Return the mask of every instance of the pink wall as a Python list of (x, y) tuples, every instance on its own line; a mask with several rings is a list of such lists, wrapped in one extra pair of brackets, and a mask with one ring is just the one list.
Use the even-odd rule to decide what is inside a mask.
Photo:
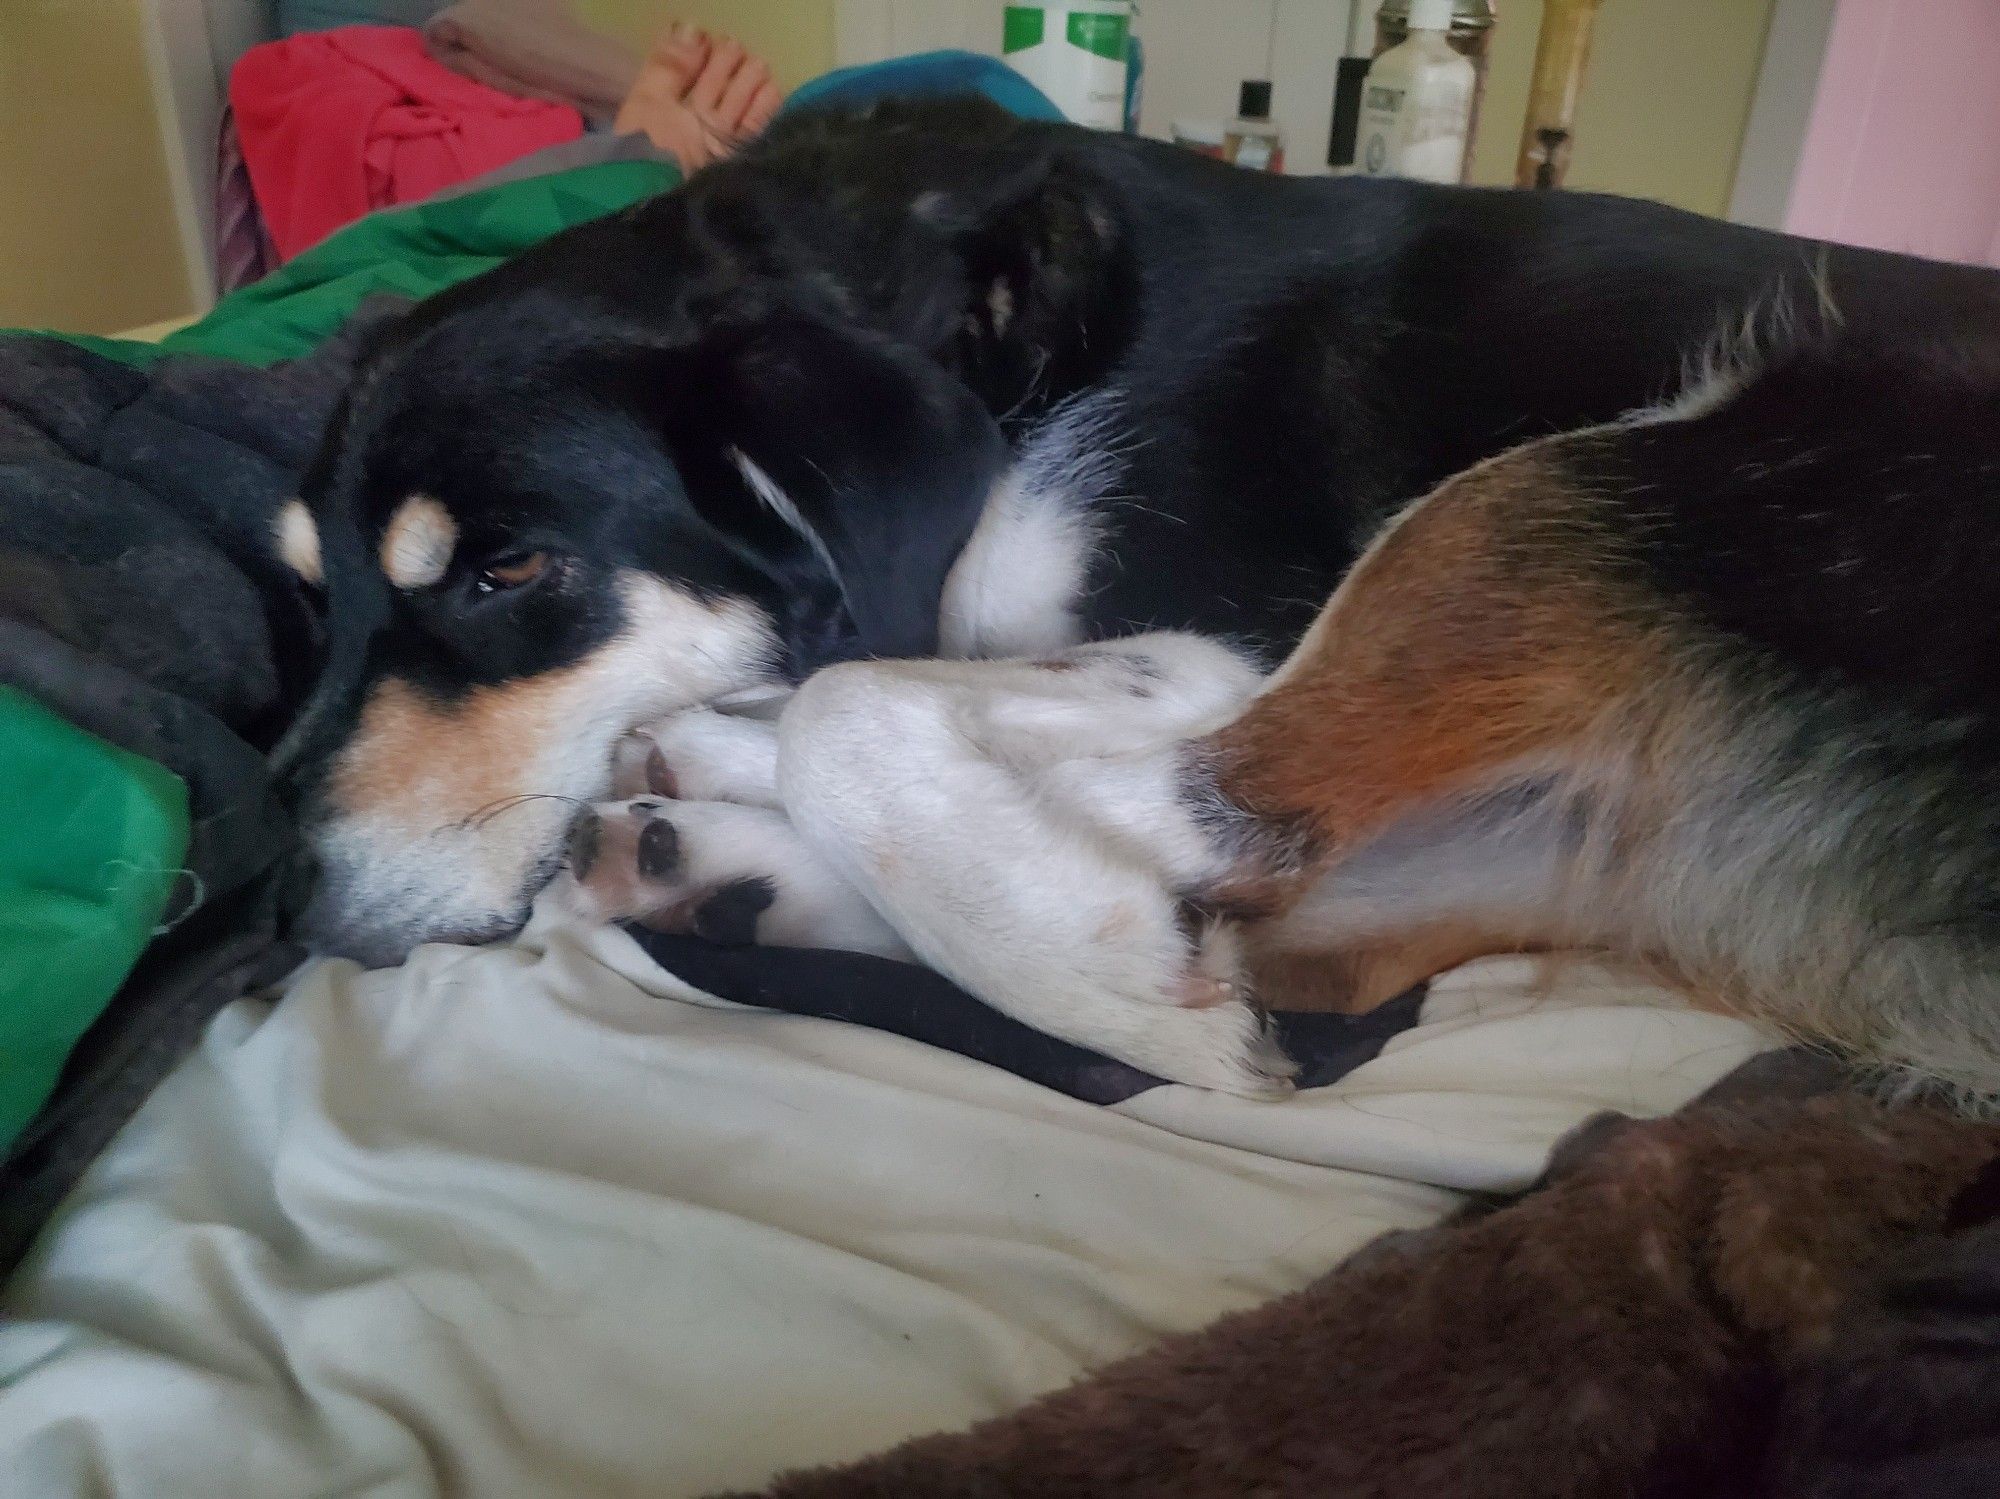
[(1840, 0), (1787, 213), (1786, 228), (1805, 235), (1947, 259), (2000, 265), (2000, 0)]

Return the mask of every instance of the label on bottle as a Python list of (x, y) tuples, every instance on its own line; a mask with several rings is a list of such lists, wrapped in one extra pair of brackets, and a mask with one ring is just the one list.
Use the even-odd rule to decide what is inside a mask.
[(1462, 170), (1472, 98), (1472, 70), (1455, 59), (1449, 65), (1419, 68), (1415, 78), (1406, 83), (1399, 79), (1370, 80), (1365, 87), (1357, 135), (1356, 162), (1369, 175), (1393, 175), (1444, 183), (1457, 182)]
[(1362, 171), (1370, 175), (1393, 175), (1397, 169), (1396, 161), (1401, 134), (1402, 115), (1407, 89), (1382, 85), (1371, 82), (1364, 87), (1363, 102), (1357, 133), (1355, 161)]

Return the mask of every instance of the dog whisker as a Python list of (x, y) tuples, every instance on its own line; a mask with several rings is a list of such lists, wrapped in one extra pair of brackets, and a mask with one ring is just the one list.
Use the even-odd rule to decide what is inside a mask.
[(590, 804), (586, 800), (556, 793), (525, 793), (499, 799), (469, 813), (456, 825), (463, 830), (482, 829), (497, 818), (526, 804), (539, 801), (555, 801), (565, 803), (579, 810), (586, 810)]

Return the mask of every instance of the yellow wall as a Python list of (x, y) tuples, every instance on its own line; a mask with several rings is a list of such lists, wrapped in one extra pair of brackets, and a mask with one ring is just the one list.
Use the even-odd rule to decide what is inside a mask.
[[(1652, 198), (1713, 215), (1726, 213), (1774, 0), (1603, 0), (1578, 115), (1570, 186)], [(1488, 184), (1512, 183), (1541, 9), (1537, 0), (1499, 0), (1499, 17), (1472, 180)]]
[(111, 332), (184, 314), (192, 310), (150, 90), (137, 0), (0, 0), (0, 326), (49, 326), (78, 331)]
[(670, 20), (687, 20), (710, 30), (737, 37), (769, 62), (782, 87), (789, 89), (832, 68), (834, 59), (833, 0), (577, 0), (577, 10), (588, 22), (638, 48)]

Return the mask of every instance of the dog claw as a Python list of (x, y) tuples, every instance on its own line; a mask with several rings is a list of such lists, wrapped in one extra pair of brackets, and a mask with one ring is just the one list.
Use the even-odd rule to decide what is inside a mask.
[(644, 773), (646, 789), (652, 794), (671, 799), (678, 799), (677, 780), (658, 744), (650, 746), (645, 762)]
[(1231, 1002), (1239, 998), (1238, 987), (1233, 982), (1193, 973), (1177, 981), (1175, 988), (1176, 1003), (1182, 1008), (1204, 1009)]

